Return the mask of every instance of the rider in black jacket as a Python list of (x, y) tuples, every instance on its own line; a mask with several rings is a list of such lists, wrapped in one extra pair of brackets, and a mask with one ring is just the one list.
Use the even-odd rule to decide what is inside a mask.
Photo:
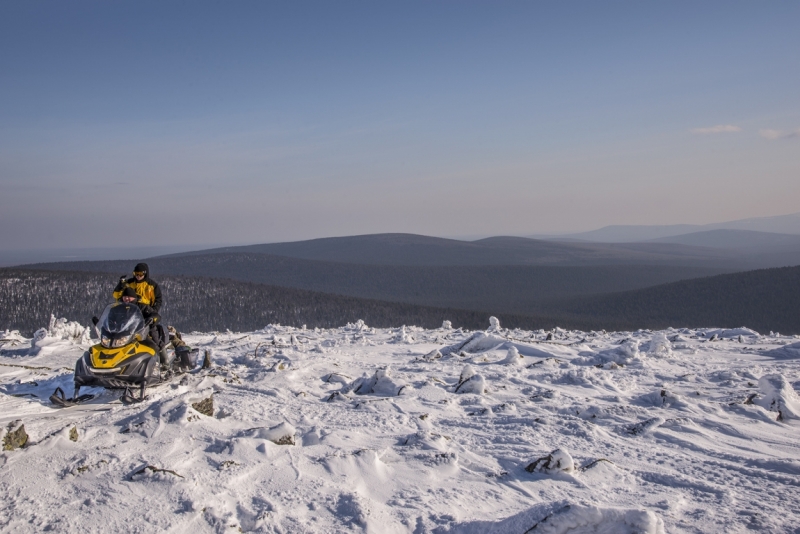
[(166, 344), (166, 339), (162, 336), (161, 331), (158, 327), (161, 320), (160, 316), (154, 308), (147, 304), (142, 303), (140, 298), (135, 289), (131, 287), (126, 287), (120, 293), (120, 301), (126, 303), (136, 303), (140, 310), (144, 318), (149, 324), (149, 335), (160, 351)]

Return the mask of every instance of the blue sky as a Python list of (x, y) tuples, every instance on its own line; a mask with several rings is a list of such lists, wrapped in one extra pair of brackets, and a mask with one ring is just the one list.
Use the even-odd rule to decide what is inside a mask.
[(4, 249), (253, 243), (392, 231), (448, 236), (551, 233), (586, 230), (610, 224), (703, 223), (799, 211), (800, 191), (800, 3), (794, 2), (139, 2), (5, 2), (0, 10), (0, 246)]

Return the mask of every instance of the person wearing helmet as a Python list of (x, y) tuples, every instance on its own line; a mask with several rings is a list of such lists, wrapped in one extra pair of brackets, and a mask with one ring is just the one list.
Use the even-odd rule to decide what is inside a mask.
[(152, 340), (160, 350), (166, 347), (166, 337), (163, 333), (163, 329), (160, 325), (161, 318), (157, 311), (149, 305), (142, 303), (139, 294), (131, 287), (125, 287), (121, 292), (119, 299), (121, 302), (129, 304), (136, 304), (140, 310), (144, 319), (149, 325), (149, 335)]
[(121, 300), (122, 292), (127, 286), (133, 288), (139, 297), (139, 303), (149, 306), (158, 314), (162, 305), (162, 294), (159, 285), (149, 277), (149, 266), (145, 263), (139, 263), (134, 267), (133, 274), (135, 276), (129, 278), (123, 275), (114, 290), (113, 297), (116, 300)]

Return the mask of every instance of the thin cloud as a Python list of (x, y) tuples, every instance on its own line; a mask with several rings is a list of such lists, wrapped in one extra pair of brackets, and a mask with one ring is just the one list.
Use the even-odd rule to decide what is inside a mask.
[(770, 140), (785, 139), (800, 137), (800, 129), (788, 132), (778, 130), (768, 129), (763, 129), (759, 131), (759, 135), (762, 137)]
[(690, 129), (691, 133), (703, 135), (711, 134), (724, 133), (731, 133), (740, 132), (741, 128), (737, 126), (733, 125), (718, 125), (710, 127), (698, 128)]

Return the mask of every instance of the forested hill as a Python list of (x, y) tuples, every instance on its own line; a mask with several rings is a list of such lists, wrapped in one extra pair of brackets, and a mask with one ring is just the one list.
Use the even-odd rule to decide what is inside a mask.
[[(489, 325), (489, 313), (430, 307), (355, 298), (302, 290), (220, 279), (193, 277), (163, 276), (158, 279), (166, 298), (162, 313), (165, 321), (184, 331), (253, 331), (271, 324), (316, 327), (336, 327), (362, 319), (370, 326), (383, 327), (410, 325), (439, 328), (444, 320), (450, 320), (455, 328), (484, 329)], [(34, 271), (0, 268), (0, 330), (20, 330), (29, 335), (36, 329), (47, 325), (51, 314), (89, 325), (92, 315), (98, 315), (107, 304), (118, 277), (103, 273)], [(562, 323), (544, 318), (497, 314), (505, 326), (527, 328), (551, 328)], [(577, 328), (589, 327), (578, 319), (568, 325)]]
[[(363, 298), (430, 306), (524, 315), (539, 315), (538, 303), (542, 300), (632, 290), (680, 280), (719, 274), (724, 271), (693, 267), (638, 265), (562, 267), (518, 265), (446, 266), (363, 265), (318, 261), (251, 253), (229, 253), (147, 259), (155, 280), (161, 280), (164, 275), (222, 278)], [(122, 261), (94, 261), (42, 264), (27, 267), (48, 270), (65, 270), (115, 273), (117, 277), (130, 272), (136, 260)]]
[(621, 323), (632, 323), (650, 328), (711, 326), (728, 327), (746, 326), (763, 332), (774, 331), (786, 334), (800, 334), (800, 267), (786, 267), (743, 272), (675, 282), (648, 288), (601, 296), (560, 299), (542, 307), (542, 311), (565, 317), (579, 318), (591, 323), (608, 319)]

